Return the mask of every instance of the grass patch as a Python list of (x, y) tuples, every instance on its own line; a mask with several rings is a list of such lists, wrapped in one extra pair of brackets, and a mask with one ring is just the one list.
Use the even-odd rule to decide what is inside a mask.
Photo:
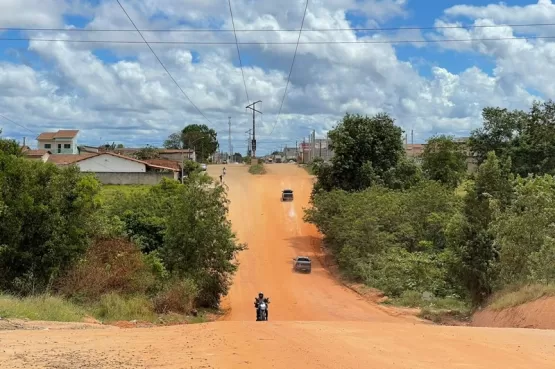
[(47, 321), (81, 322), (85, 315), (85, 310), (77, 305), (69, 301), (57, 296), (44, 295), (20, 298), (6, 295), (0, 295), (0, 317)]
[(264, 166), (265, 165), (258, 163), (260, 164), (255, 164), (250, 166), (249, 169), (249, 173), (253, 174), (254, 175), (259, 175), (266, 174), (266, 170)]
[(303, 165), (299, 165), (310, 175), (315, 175), (314, 171), (313, 170), (313, 166), (311, 165), (301, 164)]
[(143, 296), (124, 297), (114, 293), (110, 293), (101, 297), (97, 304), (92, 307), (92, 315), (96, 318), (104, 322), (127, 321), (135, 320), (149, 322), (156, 322), (158, 317), (154, 310), (153, 304), (147, 297)]
[(491, 302), (488, 307), (494, 310), (500, 310), (514, 307), (537, 300), (543, 297), (555, 296), (555, 284), (529, 284), (531, 285), (522, 286), (517, 288), (513, 287), (497, 293), (492, 297)]
[(466, 191), (468, 185), (472, 184), (472, 180), (470, 179), (466, 179), (468, 180), (464, 180), (455, 190), (455, 194), (460, 197), (464, 197), (466, 195), (467, 191), (467, 189)]
[(464, 321), (468, 320), (471, 314), (470, 305), (464, 301), (454, 297), (437, 298), (437, 297), (424, 298), (421, 293), (414, 291), (405, 291), (400, 297), (388, 299), (385, 303), (393, 305), (414, 308), (420, 308), (419, 317), (438, 323), (441, 323), (450, 320), (455, 320)]

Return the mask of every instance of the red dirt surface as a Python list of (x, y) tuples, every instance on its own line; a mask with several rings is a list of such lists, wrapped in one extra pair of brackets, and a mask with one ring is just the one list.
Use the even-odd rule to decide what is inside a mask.
[[(123, 329), (112, 327), (104, 329), (40, 331), (13, 330), (0, 332), (0, 368), (219, 368), (330, 369), (371, 368), (442, 369), (447, 368), (498, 369), (553, 369), (555, 361), (555, 331), (540, 330), (455, 327), (430, 325), (396, 310), (380, 306), (338, 282), (320, 263), (318, 244), (319, 236), (314, 227), (303, 222), (303, 207), (307, 206), (313, 179), (303, 170), (291, 164), (267, 165), (268, 174), (259, 176), (249, 175), (246, 166), (228, 165), (224, 182), (229, 186), (230, 218), (240, 239), (250, 247), (239, 256), (241, 264), (224, 306), (231, 310), (222, 320), (213, 323), (151, 328)], [(271, 300), (268, 322), (255, 322), (253, 299), (262, 290)], [(313, 256), (313, 272), (309, 274), (293, 273), (292, 258), (298, 255)], [(295, 201), (286, 203), (279, 202), (282, 188), (294, 189)], [(209, 174), (219, 176), (222, 166), (209, 166)]]
[(526, 328), (545, 329), (555, 329), (555, 297), (546, 297), (515, 307), (497, 311), (487, 308), (474, 314), (471, 324), (471, 326), (480, 327)]

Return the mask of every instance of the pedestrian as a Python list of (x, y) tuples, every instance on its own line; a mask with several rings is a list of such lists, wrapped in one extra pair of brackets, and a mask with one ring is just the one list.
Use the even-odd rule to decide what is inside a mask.
[(223, 171), (223, 172), (224, 177), (226, 173), (226, 169), (224, 166)]
[(219, 177), (220, 179), (220, 183), (223, 183), (223, 175), (220, 175)]

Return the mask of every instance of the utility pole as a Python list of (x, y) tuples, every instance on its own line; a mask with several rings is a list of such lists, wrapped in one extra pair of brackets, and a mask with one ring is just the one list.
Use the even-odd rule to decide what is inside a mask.
[(247, 156), (251, 156), (251, 135), (252, 129), (250, 129), (245, 132), (246, 133), (248, 133), (247, 148)]
[(228, 139), (228, 144), (229, 152), (227, 160), (229, 161), (231, 160), (230, 158), (232, 154), (231, 134), (231, 117), (228, 117), (228, 124), (229, 128)]
[(255, 113), (257, 112), (261, 114), (263, 113), (255, 109), (255, 107), (257, 103), (261, 103), (263, 101), (259, 100), (245, 107), (252, 110), (252, 120), (253, 124), (252, 129), (252, 139), (251, 144), (252, 154), (252, 158), (256, 158), (256, 146), (255, 125)]

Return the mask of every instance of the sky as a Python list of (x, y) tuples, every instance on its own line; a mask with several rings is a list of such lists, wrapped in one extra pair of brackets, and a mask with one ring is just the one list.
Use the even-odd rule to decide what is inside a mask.
[[(162, 146), (165, 137), (189, 124), (205, 124), (217, 131), (221, 150), (227, 153), (230, 121), (233, 152), (247, 152), (247, 130), (252, 128), (252, 115), (245, 107), (254, 101), (261, 100), (255, 107), (263, 113), (256, 116), (257, 153), (267, 153), (303, 141), (313, 129), (322, 138), (346, 113), (372, 115), (386, 111), (408, 135), (409, 142), (421, 143), (434, 134), (465, 136), (482, 125), (481, 112), (487, 105), (526, 110), (534, 101), (555, 98), (555, 39), (555, 4), (550, 0), (493, 2), (485, 0), (309, 0), (296, 54), (295, 49), (307, 0), (119, 0), (139, 30), (165, 30), (142, 32), (168, 73), (154, 56), (116, 0), (0, 0), (0, 115), (1, 135), (34, 145), (40, 132), (62, 129), (80, 129), (79, 144), (96, 145), (115, 142), (130, 146)], [(236, 46), (233, 25), (240, 44)]]

